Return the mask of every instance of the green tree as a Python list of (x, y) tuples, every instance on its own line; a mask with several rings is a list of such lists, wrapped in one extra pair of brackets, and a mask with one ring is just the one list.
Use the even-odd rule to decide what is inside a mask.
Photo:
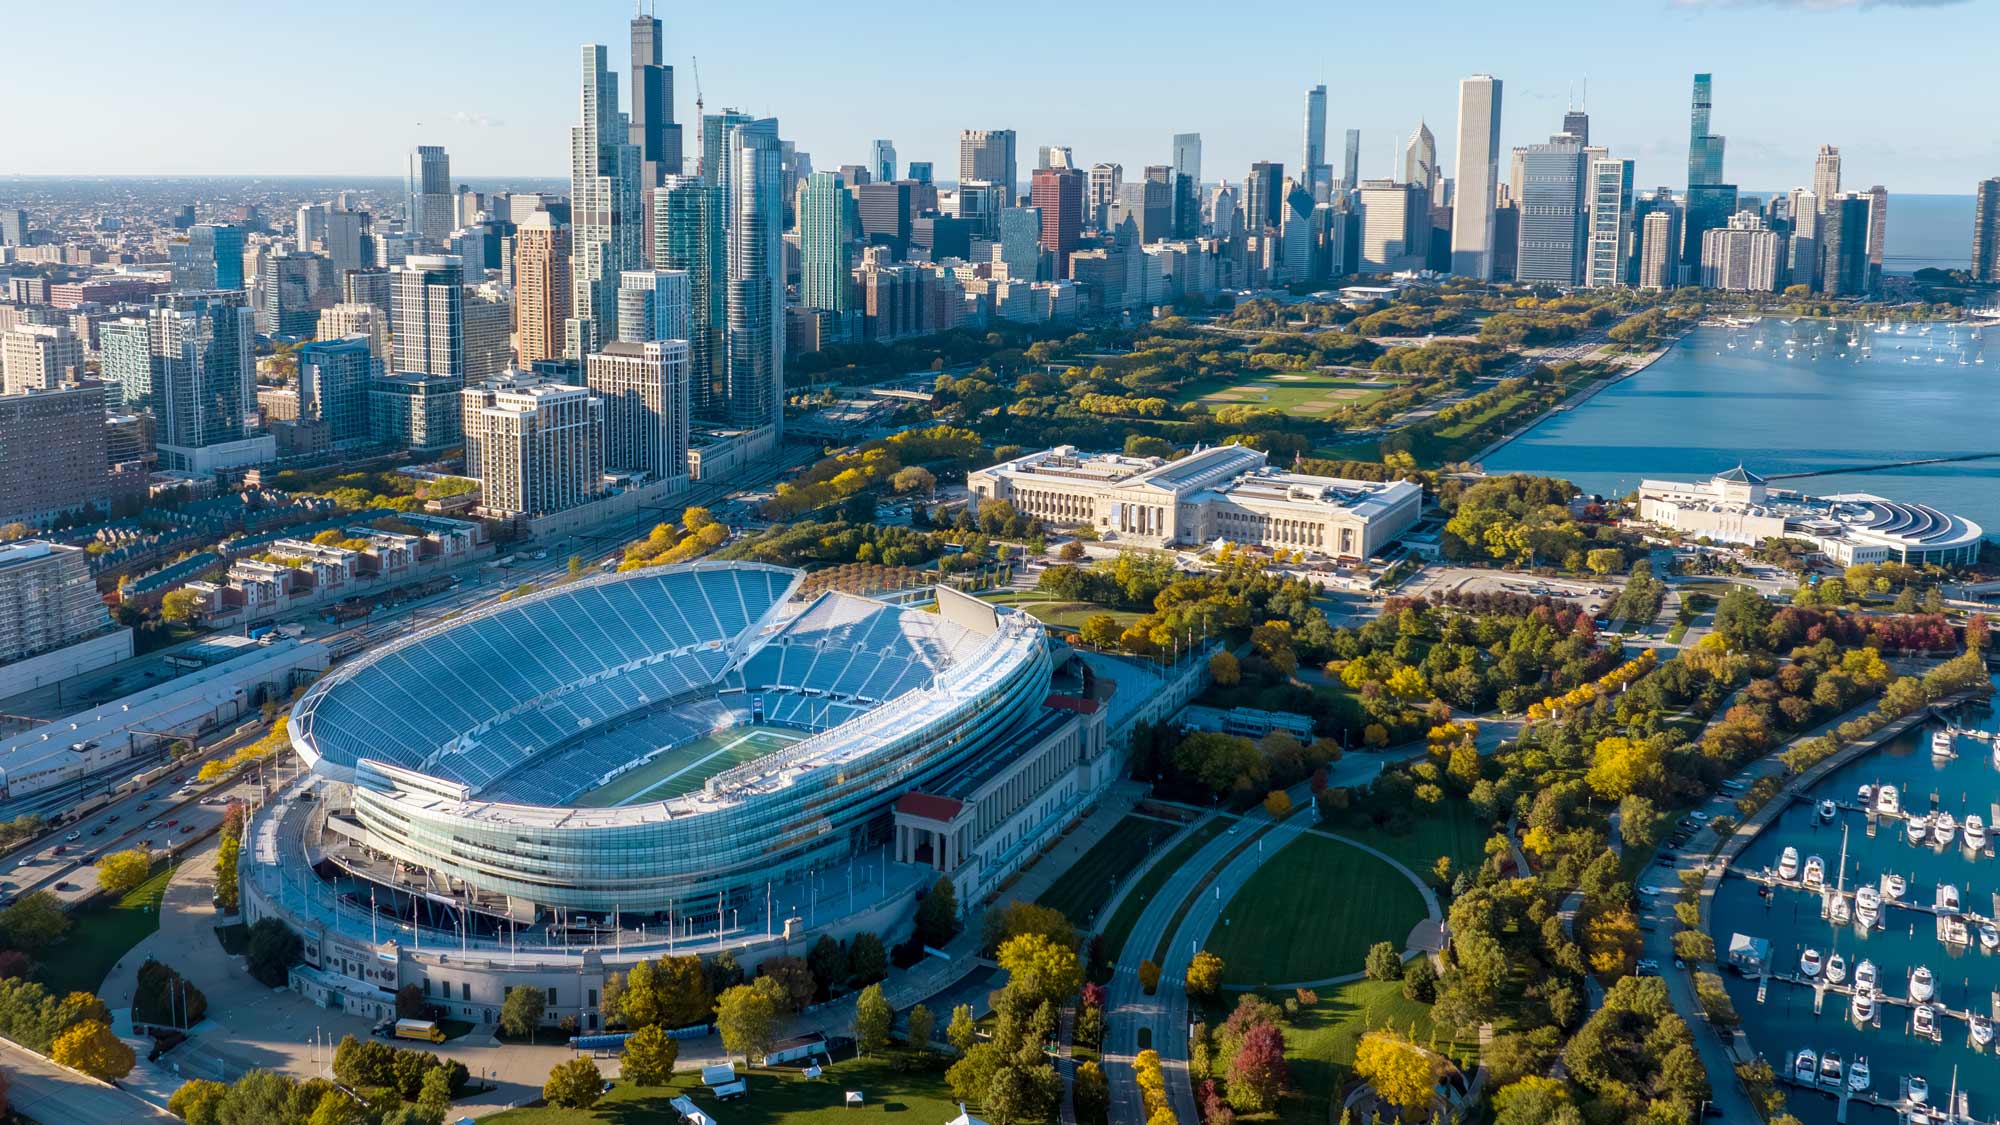
[(32, 954), (53, 943), (65, 933), (70, 923), (69, 916), (52, 893), (45, 891), (35, 891), (24, 895), (0, 912), (0, 939), (10, 946)]
[(907, 1041), (911, 1046), (927, 1049), (931, 1047), (935, 1030), (935, 1014), (925, 1005), (920, 1003), (913, 1006), (907, 1014)]
[(429, 1123), (434, 1122), (440, 1125), (450, 1113), (453, 1096), (453, 1067), (449, 1065), (437, 1065), (429, 1068), (424, 1074), (415, 1103), (416, 1111)]
[(847, 951), (847, 970), (854, 983), (864, 985), (878, 982), (886, 977), (888, 969), (888, 955), (881, 938), (872, 932), (863, 932), (852, 938)]
[(678, 1042), (670, 1037), (659, 1026), (649, 1026), (629, 1036), (621, 1054), (621, 1075), (637, 1085), (654, 1087), (667, 1085), (678, 1057)]
[(587, 1109), (595, 1105), (602, 1095), (602, 1074), (590, 1058), (579, 1057), (555, 1065), (550, 1071), (542, 1094), (549, 1105), (569, 1109)]
[(530, 1037), (540, 1024), (545, 1010), (546, 996), (540, 987), (525, 984), (510, 987), (504, 996), (499, 1019), (499, 1028), (503, 1034), (516, 1038)]
[(954, 1007), (947, 1029), (947, 1039), (956, 1051), (962, 1055), (968, 1052), (978, 1041), (978, 1033), (971, 1006), (967, 1004), (961, 1004)]
[(151, 856), (145, 848), (133, 848), (105, 855), (98, 863), (98, 881), (100, 888), (108, 893), (121, 895), (137, 887), (147, 879), (151, 868)]
[(918, 905), (915, 922), (915, 937), (924, 945), (940, 949), (960, 930), (954, 887), (948, 877), (940, 877)]
[(1201, 950), (1194, 955), (1190, 962), (1185, 978), (1185, 987), (1189, 996), (1199, 999), (1211, 998), (1218, 994), (1223, 983), (1224, 967), (1223, 958), (1206, 950)]
[(1365, 960), (1365, 974), (1368, 980), (1387, 981), (1401, 979), (1403, 975), (1403, 958), (1392, 942), (1382, 941), (1374, 944), (1368, 950)]
[(303, 947), (301, 939), (284, 922), (272, 917), (262, 918), (250, 928), (247, 941), (246, 960), (249, 973), (261, 983), (274, 988), (287, 984), (290, 967), (299, 961)]
[(745, 1057), (746, 1063), (765, 1054), (773, 1040), (779, 1012), (779, 1001), (775, 984), (767, 977), (760, 977), (757, 985), (739, 985), (728, 989), (717, 997), (716, 1025), (726, 1052)]
[[(362, 1107), (346, 1093), (336, 1090), (322, 1092), (305, 1125), (365, 1125), (367, 1117)], [(442, 1122), (444, 1113), (449, 1111), (449, 1099), (439, 1113), (436, 1122)]]
[(190, 1125), (216, 1125), (221, 1104), (229, 1097), (230, 1087), (223, 1083), (201, 1079), (192, 1079), (181, 1085), (170, 1097), (167, 1109)]
[(887, 1047), (894, 1013), (885, 997), (879, 984), (872, 984), (863, 989), (856, 1001), (856, 1040), (861, 1053), (871, 1056), (878, 1055)]
[(203, 595), (199, 591), (183, 588), (167, 591), (162, 598), (160, 610), (162, 619), (168, 622), (177, 624), (191, 621), (201, 610), (206, 603)]

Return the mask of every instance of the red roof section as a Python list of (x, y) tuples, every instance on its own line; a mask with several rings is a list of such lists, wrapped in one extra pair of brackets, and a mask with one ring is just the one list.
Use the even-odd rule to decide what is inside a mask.
[(1045, 706), (1085, 714), (1095, 713), (1099, 708), (1097, 701), (1076, 696), (1052, 693), (1045, 699)]
[(913, 791), (900, 796), (895, 803), (895, 811), (941, 822), (950, 822), (964, 809), (964, 803), (956, 799)]

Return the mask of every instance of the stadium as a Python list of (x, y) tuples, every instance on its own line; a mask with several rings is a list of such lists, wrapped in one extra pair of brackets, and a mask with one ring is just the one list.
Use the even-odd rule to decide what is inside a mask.
[(520, 921), (561, 911), (629, 915), (764, 905), (768, 889), (832, 868), (889, 840), (894, 801), (912, 790), (949, 790), (956, 776), (991, 765), (1004, 742), (1032, 726), (1052, 692), (1052, 648), (1039, 622), (946, 589), (935, 613), (832, 592), (798, 602), (801, 573), (758, 564), (701, 564), (601, 576), (520, 598), (423, 631), (319, 681), (295, 706), (289, 727), (295, 747), (317, 773), (351, 792), (351, 817), (329, 816), (327, 827), (381, 858), (422, 870), (467, 898), (470, 908)]

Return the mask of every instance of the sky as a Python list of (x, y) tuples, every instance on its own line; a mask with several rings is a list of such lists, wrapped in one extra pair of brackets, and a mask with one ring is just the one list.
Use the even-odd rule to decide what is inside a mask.
[[(960, 128), (1016, 128), (1023, 184), (1040, 144), (1069, 144), (1081, 165), (1169, 163), (1172, 133), (1203, 134), (1203, 180), (1239, 182), (1253, 160), (1300, 163), (1303, 92), (1317, 82), (1329, 86), (1329, 153), (1337, 166), (1346, 128), (1362, 130), (1362, 175), (1385, 176), (1420, 120), (1430, 124), (1447, 175), (1452, 168), (1458, 78), (1485, 71), (1504, 80), (1503, 146), (1545, 141), (1573, 100), (1591, 113), (1593, 141), (1636, 160), (1640, 186), (1684, 184), (1691, 75), (1714, 73), (1714, 130), (1728, 137), (1726, 176), (1749, 191), (1808, 184), (1819, 144), (1841, 147), (1847, 188), (1883, 183), (1893, 192), (1969, 194), (1977, 180), (2000, 174), (2000, 132), (1993, 129), (1989, 49), (2000, 29), (2000, 0), (1417, 0), (1271, 5), (1182, 0), (1014, 0), (1006, 4), (947, 4), (929, 0), (723, 0), (658, 4), (688, 149), (696, 149), (694, 57), (710, 112), (727, 105), (773, 116), (819, 169), (866, 162), (871, 138), (892, 138), (902, 160), (932, 160), (940, 180), (954, 179)], [(564, 176), (578, 98), (579, 46), (604, 42), (616, 69), (625, 69), (631, 0), (343, 0), (180, 0), (170, 3), (9, 3), (0, 175), (401, 175), (410, 145), (444, 144), (455, 177)]]

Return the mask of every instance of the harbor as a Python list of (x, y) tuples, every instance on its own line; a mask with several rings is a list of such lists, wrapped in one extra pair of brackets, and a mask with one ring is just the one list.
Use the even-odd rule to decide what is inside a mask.
[(1739, 968), (1724, 978), (1752, 1049), (1769, 1061), (1789, 1092), (1787, 1110), (1808, 1124), (2000, 1121), (2000, 1058), (1995, 1057), (1995, 1029), (2000, 1020), (2000, 876), (1993, 827), (2000, 824), (2000, 726), (1984, 703), (1900, 734), (1881, 749), (1839, 768), (1793, 800), (1738, 857), (1714, 892), (1711, 934)]

